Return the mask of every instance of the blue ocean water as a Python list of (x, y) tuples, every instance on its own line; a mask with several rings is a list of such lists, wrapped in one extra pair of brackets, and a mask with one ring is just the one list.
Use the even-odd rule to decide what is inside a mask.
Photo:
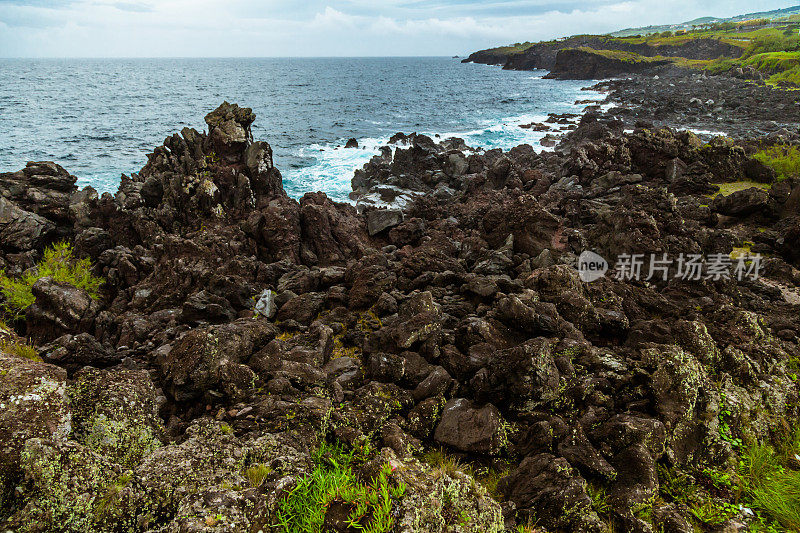
[[(146, 155), (167, 137), (186, 126), (205, 129), (204, 116), (225, 100), (253, 108), (258, 118), (253, 127), (254, 138), (271, 143), (277, 167), (283, 172), (286, 191), (295, 198), (318, 189), (339, 200), (347, 200), (353, 171), (363, 165), (394, 132), (415, 132), (463, 137), (471, 146), (509, 148), (525, 142), (536, 145), (544, 134), (520, 128), (519, 124), (543, 120), (548, 112), (571, 112), (584, 108), (574, 101), (600, 97), (595, 93), (580, 90), (587, 82), (541, 80), (542, 72), (513, 72), (483, 65), (465, 64), (451, 58), (367, 58), (271, 59), (24, 59), (0, 60), (0, 171), (16, 171), (31, 160), (54, 160), (78, 177), (80, 186), (91, 185), (101, 192), (116, 192), (121, 174), (137, 172), (146, 162)], [(357, 138), (362, 148), (345, 150), (340, 147), (351, 137)]]

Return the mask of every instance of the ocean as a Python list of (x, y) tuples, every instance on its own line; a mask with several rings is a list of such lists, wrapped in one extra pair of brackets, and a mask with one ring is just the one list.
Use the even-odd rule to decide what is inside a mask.
[[(537, 145), (544, 133), (519, 128), (519, 124), (545, 120), (547, 113), (579, 112), (586, 105), (575, 105), (576, 100), (599, 99), (599, 94), (580, 90), (588, 82), (543, 80), (543, 72), (502, 71), (499, 67), (462, 63), (456, 58), (269, 58), (257, 59), (0, 59), (0, 172), (19, 170), (28, 161), (53, 160), (77, 177), (79, 186), (91, 185), (100, 192), (116, 192), (121, 175), (137, 172), (146, 162), (146, 156), (167, 137), (187, 126), (204, 130), (204, 116), (225, 100), (252, 108), (258, 117), (253, 127), (254, 138), (272, 144), (276, 166), (282, 171), (286, 192), (297, 198), (310, 191), (323, 191), (336, 200), (347, 201), (352, 175), (397, 132), (463, 137), (470, 146), (507, 149), (522, 143)], [(359, 139), (360, 149), (341, 148), (349, 137)]]

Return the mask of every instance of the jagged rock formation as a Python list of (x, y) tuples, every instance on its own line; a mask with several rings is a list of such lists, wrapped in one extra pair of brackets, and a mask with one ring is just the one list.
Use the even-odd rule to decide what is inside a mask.
[[(644, 128), (625, 134), (622, 123), (589, 116), (550, 154), (523, 145), (508, 152), (470, 150), (456, 139), (438, 143), (424, 136), (411, 136), (408, 148), (386, 149), (353, 178), (356, 198), (408, 199), (402, 212), (337, 204), (317, 192), (296, 201), (286, 196), (268, 144), (252, 140), (253, 111), (227, 103), (207, 116), (208, 133), (186, 129), (156, 149), (141, 172), (123, 179), (117, 196), (75, 192), (72, 178), (56, 164), (36, 164), (0, 180), (12, 231), (0, 232), (3, 261), (13, 272), (33, 263), (53, 238), (70, 237), (106, 281), (100, 301), (46, 279), (37, 282), (35, 306), (26, 323), (45, 363), (0, 354), (0, 403), (9, 407), (0, 419), (0, 520), (5, 529), (21, 531), (257, 531), (275, 524), (279, 503), (313, 467), (312, 452), (323, 440), (361, 448), (368, 441), (379, 451), (362, 464), (364, 479), (389, 463), (392, 483), (404, 483), (408, 491), (391, 503), (398, 532), (498, 532), (535, 519), (542, 528), (607, 532), (609, 519), (626, 531), (685, 530), (692, 515), (684, 508), (658, 498), (662, 468), (727, 470), (734, 459), (731, 437), (769, 438), (775, 418), (797, 419), (798, 389), (790, 375), (800, 343), (800, 221), (797, 180), (775, 183), (768, 193), (750, 191), (711, 201), (720, 182), (772, 179), (750, 156), (750, 148), (723, 139), (706, 144), (689, 132)], [(619, 254), (726, 254), (745, 245), (768, 256), (760, 280), (618, 280), (608, 276), (590, 284), (582, 281), (574, 265), (579, 254), (590, 249), (611, 260)], [(491, 495), (467, 474), (423, 464), (421, 452), (441, 447), (502, 477)], [(598, 514), (589, 485), (605, 487), (609, 507)], [(255, 303), (268, 294), (276, 318), (254, 314)], [(31, 202), (14, 184), (31, 182), (44, 200)], [(258, 484), (248, 482), (247, 471), (266, 464)], [(748, 518), (741, 514), (727, 520), (730, 527)]]

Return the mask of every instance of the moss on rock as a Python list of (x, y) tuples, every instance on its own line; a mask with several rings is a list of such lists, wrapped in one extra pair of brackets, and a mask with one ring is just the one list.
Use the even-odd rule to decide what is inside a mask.
[(69, 385), (70, 403), (74, 413), (74, 435), (77, 440), (91, 449), (108, 457), (113, 461), (131, 469), (162, 444), (158, 438), (162, 432), (161, 423), (157, 411), (156, 391), (147, 372), (127, 370), (101, 370), (87, 368), (77, 373), (74, 382)]

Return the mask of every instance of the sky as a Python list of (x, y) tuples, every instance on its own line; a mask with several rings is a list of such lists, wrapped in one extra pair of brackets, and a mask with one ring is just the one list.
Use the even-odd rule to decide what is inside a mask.
[(779, 1), (727, 0), (302, 0), (0, 0), (0, 57), (273, 57), (296, 56), (422, 56), (465, 55), (475, 50), (517, 42), (542, 40), (582, 33), (602, 33), (652, 24), (678, 23), (704, 16), (723, 17), (800, 5), (800, 0)]

